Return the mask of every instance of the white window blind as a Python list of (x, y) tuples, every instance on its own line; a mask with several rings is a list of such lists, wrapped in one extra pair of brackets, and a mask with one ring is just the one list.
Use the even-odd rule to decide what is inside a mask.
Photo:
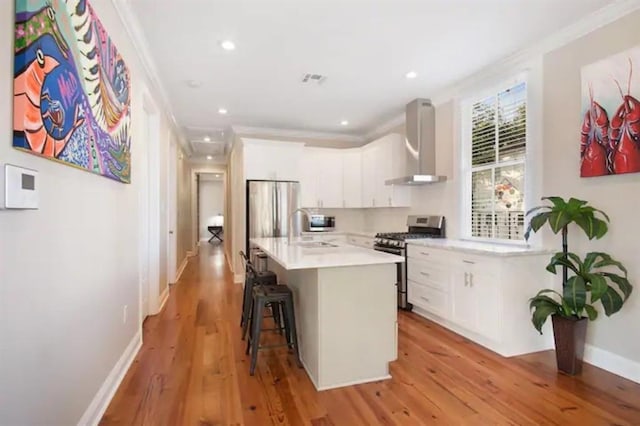
[(472, 103), (470, 116), (471, 154), (467, 160), (471, 163), (468, 168), (470, 175), (466, 181), (471, 183), (470, 193), (469, 216), (471, 237), (487, 239), (522, 240), (524, 231), (525, 164), (526, 148), (526, 119), (527, 115), (526, 82), (520, 82), (507, 89)]

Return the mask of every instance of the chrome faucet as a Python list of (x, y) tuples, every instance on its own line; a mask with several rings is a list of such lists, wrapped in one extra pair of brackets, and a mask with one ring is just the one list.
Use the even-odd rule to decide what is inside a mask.
[(309, 217), (311, 216), (311, 213), (307, 210), (303, 208), (297, 208), (289, 214), (288, 219), (288, 232), (287, 236), (289, 245), (292, 243), (293, 239), (293, 230), (292, 221), (293, 217), (297, 212), (301, 212), (305, 214)]

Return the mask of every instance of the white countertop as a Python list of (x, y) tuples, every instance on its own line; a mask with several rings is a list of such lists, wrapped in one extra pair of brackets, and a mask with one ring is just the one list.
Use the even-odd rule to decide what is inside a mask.
[(427, 238), (428, 239), (417, 239), (408, 241), (408, 244), (435, 248), (439, 249), (456, 251), (487, 255), (502, 256), (506, 257), (511, 256), (520, 256), (544, 254), (552, 253), (554, 251), (546, 249), (526, 246), (483, 242), (463, 240)]
[(338, 247), (315, 247), (311, 248), (295, 245), (300, 242), (309, 243), (309, 241), (294, 240), (293, 245), (288, 244), (287, 238), (256, 238), (249, 241), (259, 247), (271, 258), (287, 270), (326, 268), (351, 266), (400, 263), (405, 261), (404, 257), (394, 255), (370, 249), (358, 247), (344, 243), (332, 243)]

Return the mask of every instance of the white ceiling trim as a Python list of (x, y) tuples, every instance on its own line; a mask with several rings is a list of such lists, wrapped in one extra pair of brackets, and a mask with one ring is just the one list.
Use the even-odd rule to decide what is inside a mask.
[[(501, 60), (493, 63), (465, 78), (437, 92), (431, 99), (435, 106), (445, 103), (461, 95), (464, 91), (476, 89), (479, 84), (494, 79), (503, 77), (508, 74), (521, 71), (534, 59), (568, 44), (604, 26), (640, 9), (640, 0), (618, 0), (604, 7), (542, 40), (515, 52)], [(363, 138), (367, 141), (372, 141), (385, 134), (405, 121), (405, 113), (392, 118), (368, 132)]]
[(111, 0), (119, 18), (125, 29), (134, 47), (149, 82), (154, 90), (154, 93), (159, 94), (159, 101), (161, 102), (164, 113), (169, 119), (179, 137), (181, 147), (185, 150), (187, 155), (192, 155), (191, 147), (183, 133), (173, 113), (169, 99), (154, 62), (144, 35), (140, 29), (141, 25), (130, 7), (128, 0)]
[(239, 126), (232, 126), (233, 131), (236, 135), (245, 136), (262, 136), (284, 138), (318, 139), (359, 143), (363, 142), (364, 138), (362, 136), (347, 134), (323, 132), (317, 132), (301, 130), (283, 129), (259, 127)]

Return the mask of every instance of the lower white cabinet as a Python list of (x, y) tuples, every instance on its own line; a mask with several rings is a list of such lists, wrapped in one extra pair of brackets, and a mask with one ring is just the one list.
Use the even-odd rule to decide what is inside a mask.
[(408, 301), (413, 304), (415, 312), (505, 356), (510, 356), (548, 349), (553, 346), (548, 332), (541, 338), (531, 324), (527, 300), (537, 293), (539, 289), (551, 286), (544, 268), (548, 260), (548, 255), (497, 257), (489, 255), (472, 255), (462, 252), (429, 248), (409, 244), (407, 267), (408, 283)]

